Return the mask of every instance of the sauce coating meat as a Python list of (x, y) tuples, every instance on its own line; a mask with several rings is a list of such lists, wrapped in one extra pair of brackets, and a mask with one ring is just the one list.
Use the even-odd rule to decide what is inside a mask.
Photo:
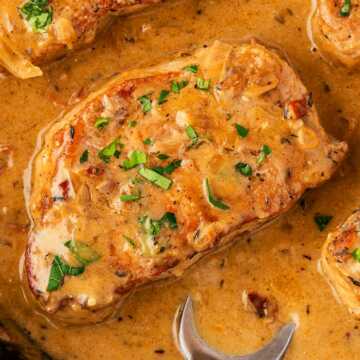
[(347, 152), (347, 144), (329, 139), (320, 125), (317, 113), (309, 94), (293, 70), (278, 54), (255, 42), (238, 45), (216, 42), (212, 46), (198, 51), (192, 56), (152, 68), (131, 71), (117, 76), (101, 89), (91, 95), (51, 127), (45, 135), (42, 147), (33, 162), (32, 186), (29, 206), (33, 224), (26, 255), (26, 269), (31, 288), (46, 310), (69, 322), (84, 322), (99, 321), (110, 315), (127, 295), (140, 286), (170, 276), (179, 276), (193, 263), (205, 255), (231, 243), (239, 235), (256, 229), (288, 210), (307, 189), (315, 187), (330, 178)]

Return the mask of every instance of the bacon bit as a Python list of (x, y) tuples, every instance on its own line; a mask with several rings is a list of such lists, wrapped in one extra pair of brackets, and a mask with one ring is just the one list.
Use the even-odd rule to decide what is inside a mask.
[(284, 117), (288, 120), (296, 120), (302, 118), (307, 115), (308, 111), (309, 104), (309, 100), (305, 97), (303, 99), (299, 100), (294, 100), (290, 102), (285, 106), (284, 113)]
[(275, 301), (271, 301), (266, 297), (261, 295), (256, 292), (251, 292), (248, 294), (248, 298), (252, 305), (256, 313), (259, 318), (274, 318), (278, 310), (278, 307)]
[(119, 96), (125, 99), (130, 97), (134, 91), (135, 87), (135, 84), (132, 82), (126, 82), (126, 83), (122, 85), (120, 89), (118, 91)]
[(94, 166), (90, 166), (87, 170), (87, 174), (90, 176), (99, 176), (103, 175), (105, 171), (104, 170), (103, 168), (98, 167)]
[(63, 181), (63, 182), (59, 184), (60, 189), (61, 188), (64, 200), (67, 200), (69, 195), (69, 185), (70, 185), (68, 180), (67, 180)]

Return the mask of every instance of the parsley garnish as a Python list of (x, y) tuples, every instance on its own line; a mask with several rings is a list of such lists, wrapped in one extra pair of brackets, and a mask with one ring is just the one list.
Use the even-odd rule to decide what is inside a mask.
[(198, 71), (198, 65), (194, 64), (190, 65), (189, 65), (185, 67), (184, 66), (184, 70), (192, 73), (197, 73)]
[(352, 253), (352, 257), (358, 262), (360, 262), (360, 248), (355, 248), (357, 249), (354, 249)]
[(55, 256), (53, 262), (51, 266), (48, 284), (47, 291), (50, 292), (57, 290), (63, 285), (64, 279), (66, 275), (71, 276), (77, 276), (81, 274), (85, 271), (85, 265), (78, 267), (73, 267), (68, 264), (58, 256)]
[(235, 125), (237, 132), (240, 137), (244, 138), (248, 135), (249, 131), (248, 129), (237, 123)]
[(140, 103), (141, 104), (143, 113), (145, 114), (151, 111), (152, 109), (152, 103), (151, 99), (149, 95), (144, 95), (140, 97), (139, 96), (138, 100)]
[(153, 145), (154, 143), (152, 139), (151, 138), (147, 138), (142, 142), (146, 145)]
[(154, 167), (153, 170), (154, 170), (160, 174), (162, 175), (166, 174), (170, 174), (179, 167), (181, 166), (182, 161), (180, 160), (172, 160), (167, 166), (163, 167)]
[(172, 183), (172, 180), (160, 174), (154, 170), (150, 169), (144, 167), (139, 170), (139, 174), (149, 181), (161, 188), (165, 190), (167, 190), (171, 187)]
[(53, 17), (53, 12), (52, 8), (48, 5), (48, 0), (29, 0), (19, 9), (22, 15), (31, 26), (33, 31), (38, 32), (45, 32), (46, 28), (51, 24)]
[(147, 160), (147, 157), (145, 153), (141, 151), (135, 150), (136, 151), (132, 151), (128, 156), (128, 159), (127, 159), (123, 162), (122, 167), (127, 170), (131, 169), (141, 164), (145, 164)]
[(174, 93), (180, 93), (180, 91), (188, 85), (188, 81), (186, 80), (182, 80), (178, 82), (176, 81), (172, 81), (171, 86), (171, 91)]
[(325, 215), (317, 214), (319, 215), (315, 215), (314, 220), (320, 231), (323, 231), (330, 222), (332, 220), (333, 216), (329, 215)]
[(140, 192), (137, 194), (125, 194), (120, 196), (120, 200), (123, 202), (131, 202), (139, 200), (141, 198), (141, 194)]
[(73, 239), (68, 241), (64, 244), (81, 264), (85, 266), (89, 265), (94, 262), (100, 259), (100, 255), (88, 245), (82, 242), (77, 241)]
[(133, 120), (128, 122), (128, 127), (132, 128), (136, 126), (137, 125), (137, 121)]
[(158, 104), (160, 105), (166, 102), (167, 100), (168, 95), (169, 97), (170, 92), (167, 90), (161, 90), (158, 100)]
[(257, 164), (260, 164), (264, 162), (268, 155), (269, 156), (272, 152), (271, 148), (267, 145), (263, 145), (263, 146), (259, 155), (257, 159)]
[(81, 164), (87, 162), (88, 160), (89, 155), (89, 151), (86, 149), (82, 154), (80, 157), (80, 162)]
[(169, 156), (165, 154), (160, 153), (160, 154), (157, 155), (157, 158), (160, 160), (165, 160), (169, 159)]
[(106, 127), (109, 123), (111, 119), (108, 117), (99, 117), (96, 119), (95, 126), (98, 129), (102, 129)]
[(195, 129), (191, 126), (187, 126), (185, 130), (188, 137), (191, 139), (193, 144), (196, 144), (199, 138), (197, 133)]
[(217, 198), (216, 198), (211, 189), (209, 182), (210, 181), (206, 178), (204, 181), (205, 192), (209, 203), (214, 207), (222, 210), (226, 210), (230, 209), (230, 207)]
[(252, 174), (252, 169), (250, 165), (246, 163), (239, 162), (239, 163), (235, 165), (235, 169), (243, 175), (247, 177), (250, 177)]
[(350, 15), (351, 11), (351, 0), (344, 0), (344, 2), (340, 10), (340, 16), (344, 17), (348, 17)]
[(196, 88), (200, 90), (207, 91), (209, 90), (210, 86), (211, 80), (206, 80), (202, 78), (197, 78), (196, 81)]
[(106, 163), (109, 163), (111, 159), (112, 156), (119, 158), (120, 154), (120, 152), (117, 148), (122, 145), (119, 141), (118, 138), (98, 152), (98, 155), (101, 160)]

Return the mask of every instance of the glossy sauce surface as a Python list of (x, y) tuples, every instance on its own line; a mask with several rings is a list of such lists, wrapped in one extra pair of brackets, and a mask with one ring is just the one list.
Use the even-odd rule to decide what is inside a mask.
[[(137, 15), (119, 21), (91, 47), (45, 69), (44, 77), (27, 81), (18, 80), (9, 76), (0, 80), (0, 144), (8, 147), (0, 153), (0, 303), (6, 310), (6, 315), (16, 320), (44, 350), (56, 359), (181, 359), (172, 338), (172, 322), (177, 307), (190, 292), (196, 304), (198, 322), (203, 336), (214, 346), (229, 353), (246, 353), (256, 349), (269, 340), (281, 325), (295, 317), (300, 325), (290, 350), (286, 358), (292, 360), (333, 359), (346, 360), (359, 358), (360, 344), (360, 324), (349, 315), (345, 307), (337, 303), (329, 287), (317, 270), (317, 261), (327, 232), (346, 219), (357, 206), (360, 193), (360, 152), (356, 144), (359, 133), (356, 129), (360, 74), (331, 66), (321, 59), (318, 52), (311, 51), (306, 27), (311, 5), (299, 0), (281, 1), (182, 0), (168, 2)], [(104, 324), (89, 327), (67, 328), (50, 322), (30, 303), (24, 299), (19, 272), (19, 262), (25, 247), (29, 222), (24, 204), (22, 175), (34, 151), (38, 133), (77, 100), (95, 89), (114, 73), (167, 61), (217, 39), (238, 41), (252, 34), (271, 44), (276, 44), (286, 52), (308, 88), (312, 92), (323, 124), (330, 134), (350, 142), (350, 154), (343, 167), (331, 181), (320, 188), (306, 194), (303, 201), (287, 214), (251, 238), (240, 239), (235, 246), (202, 261), (192, 269), (180, 281), (155, 285), (136, 294), (124, 304), (117, 319)], [(260, 319), (252, 312), (244, 309), (243, 291), (254, 291), (277, 300), (278, 313), (274, 321)], [(333, 219), (325, 231), (320, 232), (313, 221), (316, 213), (332, 215)], [(10, 156), (9, 167), (5, 166)]]

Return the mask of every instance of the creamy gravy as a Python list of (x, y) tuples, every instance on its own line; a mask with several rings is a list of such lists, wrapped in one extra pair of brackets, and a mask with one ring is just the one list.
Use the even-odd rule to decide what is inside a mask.
[[(352, 318), (343, 305), (338, 304), (329, 287), (317, 270), (317, 261), (327, 232), (343, 221), (359, 205), (360, 191), (360, 153), (356, 139), (360, 134), (356, 129), (357, 105), (360, 89), (360, 75), (340, 68), (331, 67), (321, 59), (317, 51), (311, 51), (306, 26), (311, 3), (300, 0), (281, 1), (277, 0), (184, 0), (168, 2), (137, 15), (119, 21), (90, 48), (46, 68), (44, 77), (26, 81), (7, 76), (0, 80), (0, 145), (8, 145), (11, 150), (0, 153), (0, 303), (5, 315), (15, 319), (46, 352), (57, 359), (181, 359), (172, 339), (172, 322), (177, 306), (191, 293), (196, 302), (197, 318), (202, 334), (210, 344), (228, 353), (246, 353), (256, 349), (268, 341), (283, 323), (295, 318), (299, 320), (299, 327), (286, 359), (292, 360), (333, 359), (341, 360), (360, 359), (360, 322)], [(334, 179), (317, 190), (305, 194), (304, 201), (285, 216), (254, 236), (240, 240), (235, 246), (200, 262), (179, 281), (155, 285), (136, 294), (125, 303), (116, 319), (101, 325), (71, 328), (52, 323), (24, 296), (19, 271), (19, 263), (25, 248), (29, 222), (24, 205), (23, 184), (22, 176), (34, 150), (38, 133), (80, 97), (87, 94), (114, 73), (132, 68), (152, 65), (172, 58), (217, 39), (239, 40), (249, 35), (254, 35), (285, 50), (307, 86), (313, 93), (324, 127), (335, 136), (349, 141), (351, 151), (348, 159)], [(244, 308), (242, 297), (244, 290), (253, 290), (276, 299), (279, 311), (274, 322), (259, 318)], [(316, 213), (334, 215), (333, 220), (324, 232), (320, 232), (313, 221)], [(10, 168), (4, 167), (9, 157)]]

